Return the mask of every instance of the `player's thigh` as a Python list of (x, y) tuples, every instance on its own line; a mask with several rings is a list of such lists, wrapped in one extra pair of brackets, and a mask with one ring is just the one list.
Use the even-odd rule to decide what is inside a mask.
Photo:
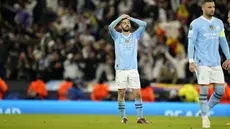
[(210, 67), (204, 66), (197, 66), (197, 70), (196, 73), (198, 84), (210, 84)]
[(128, 88), (137, 89), (139, 89), (141, 87), (140, 84), (140, 79), (139, 74), (137, 70), (130, 70), (128, 71), (128, 75), (129, 83)]
[(221, 67), (222, 66), (218, 66), (216, 67), (211, 67), (211, 74), (210, 79), (211, 83), (218, 84), (224, 84), (225, 83), (223, 71)]
[(122, 70), (116, 70), (116, 80), (115, 78), (117, 88), (119, 89), (123, 89), (127, 88), (127, 84), (128, 78), (127, 80), (128, 77), (127, 72)]

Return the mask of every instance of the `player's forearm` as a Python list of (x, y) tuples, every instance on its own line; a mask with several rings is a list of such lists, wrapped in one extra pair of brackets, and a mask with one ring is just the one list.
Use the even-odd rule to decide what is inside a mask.
[(138, 19), (132, 18), (131, 16), (130, 20), (134, 22), (140, 26), (141, 27), (146, 27), (147, 25), (147, 23)]
[(194, 47), (195, 47), (193, 42), (195, 42), (190, 38), (189, 37), (188, 46), (188, 56), (190, 64), (192, 61), (193, 63), (194, 53)]
[(226, 37), (221, 37), (220, 40), (220, 45), (222, 50), (224, 54), (227, 59), (230, 59), (230, 56), (228, 43), (226, 39)]
[(114, 29), (116, 26), (122, 19), (123, 18), (119, 17), (117, 19), (112, 22), (109, 26), (109, 29)]

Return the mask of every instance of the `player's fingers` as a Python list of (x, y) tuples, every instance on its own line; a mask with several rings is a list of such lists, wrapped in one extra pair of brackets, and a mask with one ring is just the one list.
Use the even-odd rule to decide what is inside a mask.
[(225, 61), (222, 65), (223, 68), (226, 69), (226, 65), (227, 66)]
[(225, 64), (223, 62), (222, 66), (225, 70), (226, 69)]
[(230, 68), (228, 63), (226, 61), (225, 66), (225, 68), (226, 70)]

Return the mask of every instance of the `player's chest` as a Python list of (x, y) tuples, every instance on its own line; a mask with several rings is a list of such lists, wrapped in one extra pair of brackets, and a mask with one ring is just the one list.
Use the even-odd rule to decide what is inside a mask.
[(118, 47), (123, 50), (130, 50), (135, 47), (135, 39), (133, 37), (129, 37), (127, 38), (120, 38), (118, 43)]
[(221, 28), (220, 25), (216, 24), (208, 23), (210, 24), (204, 24), (199, 26), (199, 36), (200, 36), (207, 39), (215, 39), (219, 38), (220, 32), (221, 32)]

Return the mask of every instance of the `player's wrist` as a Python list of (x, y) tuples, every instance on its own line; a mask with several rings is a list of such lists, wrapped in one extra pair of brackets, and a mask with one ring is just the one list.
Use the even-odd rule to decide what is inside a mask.
[(189, 63), (194, 63), (194, 60), (193, 59), (189, 59)]

